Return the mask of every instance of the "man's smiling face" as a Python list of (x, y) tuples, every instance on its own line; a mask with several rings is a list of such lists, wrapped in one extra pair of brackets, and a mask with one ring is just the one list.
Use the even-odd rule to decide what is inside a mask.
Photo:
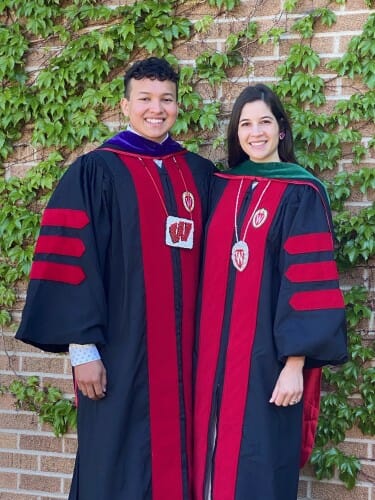
[(168, 80), (162, 81), (155, 79), (144, 78), (139, 80), (131, 79), (129, 93), (129, 95), (121, 100), (121, 107), (123, 114), (129, 118), (129, 123), (133, 130), (144, 137), (155, 142), (162, 142), (175, 122), (178, 114), (177, 98), (176, 96), (177, 92), (176, 83)]

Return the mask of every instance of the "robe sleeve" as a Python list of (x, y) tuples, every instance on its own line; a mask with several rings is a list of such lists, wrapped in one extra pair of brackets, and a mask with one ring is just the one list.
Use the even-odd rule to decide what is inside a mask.
[(106, 297), (104, 287), (104, 273), (107, 250), (111, 228), (109, 215), (111, 184), (109, 176), (97, 155), (91, 153), (80, 158), (69, 167), (58, 184), (43, 214), (40, 231), (35, 250), (25, 304), (20, 325), (16, 335), (17, 339), (49, 352), (67, 352), (69, 344), (106, 344)]
[(341, 364), (347, 360), (347, 351), (345, 311), (343, 296), (339, 287), (338, 272), (334, 257), (334, 240), (331, 215), (327, 199), (322, 189), (312, 185), (294, 185), (289, 187), (289, 193), (280, 218), (281, 235), (279, 269), (280, 280), (274, 326), (274, 339), (279, 360), (283, 361), (289, 356), (306, 356), (305, 367), (310, 368), (323, 366), (327, 364)]

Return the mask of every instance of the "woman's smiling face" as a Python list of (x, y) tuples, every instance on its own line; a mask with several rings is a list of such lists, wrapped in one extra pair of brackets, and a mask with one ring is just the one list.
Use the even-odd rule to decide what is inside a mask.
[(238, 126), (238, 136), (240, 144), (242, 148), (252, 161), (260, 163), (271, 162), (279, 162), (280, 160), (278, 149), (280, 129), (277, 121), (270, 109), (261, 99), (253, 102), (246, 103), (242, 109)]

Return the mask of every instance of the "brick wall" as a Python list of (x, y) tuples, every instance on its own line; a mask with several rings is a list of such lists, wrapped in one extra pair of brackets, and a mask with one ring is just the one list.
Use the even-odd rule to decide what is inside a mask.
[[(57, 439), (49, 427), (41, 424), (33, 413), (25, 411), (15, 411), (12, 397), (5, 395), (0, 397), (0, 500), (38, 500), (50, 498), (67, 498), (76, 447), (76, 434), (69, 434)], [(60, 388), (68, 395), (72, 396), (72, 390), (69, 360), (63, 355), (49, 355), (15, 341), (13, 330), (7, 329), (0, 334), (0, 375), (2, 384), (7, 384), (18, 375), (38, 375), (44, 384), (51, 384)], [(300, 499), (347, 500), (375, 500), (375, 440), (373, 436), (364, 436), (355, 428), (349, 433), (346, 441), (341, 445), (342, 449), (361, 458), (362, 468), (356, 488), (351, 491), (346, 490), (337, 478), (322, 482), (316, 481), (309, 466), (300, 472)], [(229, 17), (219, 17), (208, 35), (202, 39), (193, 40), (175, 51), (182, 64), (193, 64), (195, 56), (202, 51), (202, 43), (210, 47), (221, 50), (226, 38), (234, 26), (244, 26), (252, 15), (264, 30), (274, 25), (285, 25), (285, 17), (282, 13), (282, 0), (244, 0), (234, 14)], [(236, 97), (242, 87), (253, 81), (273, 82), (275, 68), (286, 55), (294, 35), (285, 36), (278, 47), (265, 46), (249, 48), (248, 66), (232, 74), (232, 80), (217, 90), (217, 96), (208, 91), (207, 98), (220, 98), (229, 111), (232, 98)], [(348, 0), (346, 6), (329, 5), (337, 14), (337, 23), (330, 28), (323, 28), (314, 38), (312, 47), (320, 53), (324, 61), (340, 56), (345, 50), (351, 38), (359, 33), (370, 12), (363, 0)], [(27, 133), (16, 147), (15, 152), (6, 165), (6, 175), (21, 175), (28, 168), (39, 161), (47, 152), (31, 147)], [(347, 289), (354, 285), (364, 284), (374, 293), (374, 262), (366, 268), (360, 268), (342, 277), (342, 287)], [(328, 97), (328, 103), (351, 94), (354, 84), (343, 79), (336, 79)], [(30, 72), (44, 65), (45, 54), (42, 42), (29, 53), (28, 68)], [(354, 211), (357, 206), (366, 206), (374, 200), (374, 194), (363, 195), (358, 192), (351, 202)], [(299, 2), (301, 12), (328, 4), (327, 0), (304, 0)], [(13, 313), (15, 322), (19, 321), (25, 294), (25, 284), (19, 284), (19, 301)], [(115, 129), (122, 126), (120, 112), (114, 111), (104, 117)], [(194, 20), (210, 12), (206, 2), (198, 2), (194, 7)], [(363, 327), (370, 337), (374, 335), (374, 311), (371, 318)], [(341, 160), (337, 170), (352, 169), (351, 159)], [(363, 166), (375, 167), (375, 158), (370, 156), (363, 161)], [(222, 152), (213, 152), (209, 146), (202, 152), (218, 158)], [(366, 140), (375, 132), (369, 129), (366, 133)], [(333, 76), (325, 73), (324, 79)]]

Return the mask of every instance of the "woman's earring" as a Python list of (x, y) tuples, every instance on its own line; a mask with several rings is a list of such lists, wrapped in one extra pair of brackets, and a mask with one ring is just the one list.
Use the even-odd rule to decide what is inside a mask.
[(285, 133), (283, 130), (281, 133), (280, 131), (279, 138), (281, 140), (283, 140), (285, 137)]

